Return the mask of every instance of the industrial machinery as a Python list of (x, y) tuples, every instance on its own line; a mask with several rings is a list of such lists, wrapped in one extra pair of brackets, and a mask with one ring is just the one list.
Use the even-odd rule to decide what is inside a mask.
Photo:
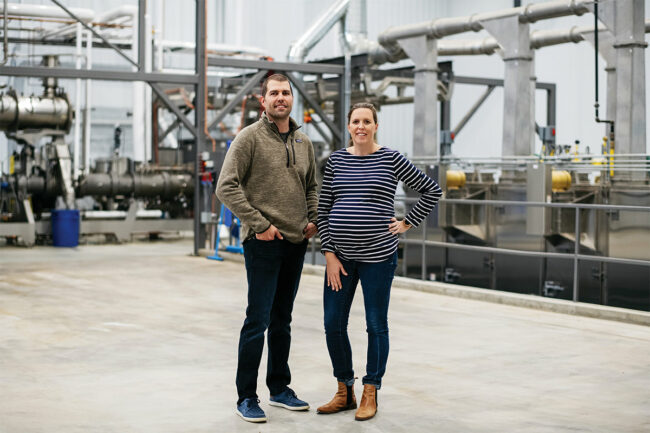
[[(128, 240), (133, 233), (154, 233), (191, 230), (192, 200), (193, 185), (191, 172), (181, 165), (166, 167), (135, 164), (129, 158), (119, 157), (120, 133), (115, 134), (114, 153), (108, 158), (96, 161), (94, 169), (77, 177), (73, 176), (71, 153), (63, 138), (73, 123), (73, 110), (66, 93), (54, 77), (43, 78), (43, 93), (38, 96), (19, 96), (11, 89), (0, 96), (0, 127), (10, 139), (15, 140), (20, 148), (11, 156), (9, 173), (2, 175), (0, 194), (0, 234), (13, 242), (30, 246), (40, 239), (46, 239), (51, 233), (49, 214), (54, 208), (82, 209), (80, 235), (103, 234), (113, 236), (119, 241)], [(43, 66), (55, 67), (57, 63), (56, 55), (43, 57)]]
[[(379, 106), (413, 104), (413, 143), (408, 156), (441, 183), (446, 198), (422, 226), (409, 231), (401, 244), (400, 274), (472, 286), (646, 310), (650, 309), (650, 186), (645, 123), (645, 32), (649, 29), (642, 0), (603, 2), (588, 0), (559, 0), (461, 17), (448, 17), (385, 29), (376, 41), (368, 40), (365, 23), (349, 19), (364, 16), (365, 0), (336, 0), (289, 49), (288, 63), (275, 63), (256, 50), (247, 50), (248, 59), (213, 56), (207, 61), (213, 81), (211, 87), (187, 74), (174, 76), (166, 85), (152, 86), (163, 106), (143, 98), (146, 107), (154, 106), (151, 141), (142, 133), (144, 148), (137, 163), (113, 154), (79, 177), (70, 172), (70, 156), (61, 139), (71, 120), (71, 106), (61, 89), (47, 84), (38, 105), (45, 118), (26, 109), (29, 99), (4, 92), (0, 124), (23, 148), (14, 158), (12, 174), (3, 176), (1, 235), (10, 232), (27, 239), (18, 228), (45, 222), (48, 208), (71, 205), (83, 196), (92, 196), (92, 207), (137, 217), (138, 209), (157, 210), (168, 216), (189, 216), (190, 195), (194, 192), (195, 219), (195, 245), (205, 245), (205, 228), (214, 222), (215, 203), (211, 191), (229, 138), (258, 115), (258, 84), (269, 71), (299, 71), (289, 76), (296, 91), (294, 104), (318, 147), (315, 154), (322, 165), (331, 151), (345, 145), (345, 107), (363, 100)], [(606, 63), (607, 99), (604, 119), (596, 110), (594, 128), (604, 128), (604, 145), (589, 143), (593, 151), (580, 151), (572, 144), (555, 142), (555, 84), (538, 82), (535, 73), (535, 51), (551, 45), (588, 42)], [(504, 88), (501, 156), (493, 158), (457, 158), (453, 143), (495, 88)], [(489, 55), (499, 53), (505, 72), (502, 80), (455, 75), (452, 61), (439, 61), (438, 56)], [(343, 56), (305, 64), (308, 50), (339, 22)], [(161, 40), (121, 42), (132, 49), (136, 42), (148, 52), (142, 58), (153, 57), (159, 72), (164, 70), (163, 56), (199, 47), (200, 37), (195, 46)], [(463, 117), (452, 126), (450, 105), (454, 103), (454, 88), (465, 85), (484, 86), (485, 91)], [(594, 26), (532, 31), (530, 24), (560, 16), (594, 14)], [(546, 92), (546, 121), (535, 123), (535, 89)], [(190, 123), (181, 115), (206, 113), (197, 109), (203, 99), (218, 114)], [(76, 29), (66, 24), (47, 37), (66, 44)], [(490, 36), (479, 40), (445, 39), (452, 35), (485, 30)], [(205, 126), (206, 135), (170, 134), (177, 128), (185, 132)], [(150, 37), (150, 33), (134, 28), (132, 36)], [(408, 58), (412, 65), (386, 65)], [(408, 192), (401, 206), (408, 207), (413, 199)], [(544, 146), (535, 152), (535, 134)], [(196, 163), (198, 173), (188, 169), (186, 164)], [(164, 140), (175, 141), (174, 146), (162, 147)], [(592, 101), (583, 101), (582, 107), (591, 107)], [(50, 143), (37, 145), (44, 136)], [(228, 52), (226, 46), (211, 51)], [(44, 234), (45, 227), (31, 231)]]
[[(480, 287), (650, 311), (650, 155), (646, 154), (645, 112), (644, 31), (648, 31), (642, 1), (595, 2), (581, 0), (548, 2), (463, 17), (447, 18), (388, 28), (374, 42), (342, 25), (341, 38), (347, 56), (320, 61), (343, 65), (350, 71), (349, 102), (367, 101), (378, 105), (414, 103), (413, 146), (409, 157), (440, 182), (446, 198), (421, 227), (410, 231), (402, 242), (401, 275)], [(607, 113), (604, 121), (596, 109), (594, 127), (605, 127), (603, 146), (590, 144), (595, 151), (580, 152), (574, 144), (555, 143), (555, 84), (537, 82), (534, 71), (535, 50), (554, 44), (590, 42), (607, 64)], [(454, 140), (495, 87), (504, 87), (502, 157), (490, 158), (457, 158), (453, 151)], [(496, 52), (504, 59), (504, 80), (454, 76), (451, 62), (439, 62), (437, 56), (490, 55)], [(451, 125), (450, 112), (455, 85), (485, 85), (485, 91), (456, 126)], [(530, 31), (529, 24), (544, 19), (593, 13), (595, 25), (556, 30)], [(317, 77), (306, 85), (315, 100), (336, 117), (337, 90), (335, 81)], [(339, 0), (305, 34), (323, 34), (322, 25), (334, 25), (360, 2)], [(546, 91), (547, 100), (546, 125), (535, 124), (535, 88)], [(480, 40), (444, 39), (449, 35), (485, 29), (491, 36)], [(289, 50), (300, 60), (313, 41), (301, 40)], [(410, 57), (415, 67), (388, 68), (385, 64)], [(533, 152), (536, 133), (543, 145), (540, 153)], [(403, 204), (404, 210), (414, 199), (408, 191)]]

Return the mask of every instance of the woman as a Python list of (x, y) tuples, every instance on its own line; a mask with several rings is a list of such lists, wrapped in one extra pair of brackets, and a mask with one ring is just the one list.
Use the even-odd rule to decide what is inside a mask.
[[(439, 186), (397, 151), (377, 145), (375, 135), (378, 128), (377, 113), (373, 105), (368, 103), (357, 103), (348, 112), (348, 127), (352, 146), (332, 153), (327, 163), (318, 208), (318, 228), (323, 252), (326, 258), (326, 274), (324, 288), (324, 316), (327, 346), (338, 385), (338, 391), (329, 403), (318, 408), (318, 413), (329, 414), (356, 408), (357, 404), (353, 389), (354, 375), (347, 325), (350, 309), (358, 281), (362, 284), (368, 336), (368, 345), (366, 373), (362, 380), (364, 387), (362, 398), (354, 419), (367, 420), (374, 416), (377, 409), (377, 394), (385, 371), (389, 348), (387, 316), (391, 286), (397, 261), (398, 235), (421, 223), (436, 204), (442, 194)], [(423, 195), (402, 221), (394, 218), (394, 197), (399, 180)]]

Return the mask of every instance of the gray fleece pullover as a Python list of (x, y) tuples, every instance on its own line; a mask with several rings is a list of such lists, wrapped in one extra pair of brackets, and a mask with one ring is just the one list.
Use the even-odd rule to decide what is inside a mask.
[(261, 119), (240, 131), (232, 143), (226, 155), (216, 188), (217, 197), (242, 221), (242, 241), (266, 230), (273, 224), (288, 242), (299, 243), (304, 240), (303, 230), (309, 222), (316, 223), (318, 199), (315, 162), (313, 146), (308, 137), (298, 130), (299, 126), (290, 118), (290, 132), (285, 145), (276, 125), (263, 114)]

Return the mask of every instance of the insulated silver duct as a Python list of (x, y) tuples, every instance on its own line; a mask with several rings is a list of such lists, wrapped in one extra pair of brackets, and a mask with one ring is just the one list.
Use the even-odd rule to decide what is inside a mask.
[[(528, 5), (521, 7), (476, 14), (464, 17), (440, 18), (429, 21), (397, 27), (391, 27), (379, 35), (378, 40), (381, 47), (375, 47), (370, 53), (370, 62), (378, 64), (397, 61), (407, 57), (397, 41), (420, 36), (426, 36), (438, 39), (455, 34), (470, 31), (476, 32), (483, 29), (482, 21), (512, 16), (518, 16), (519, 22), (524, 23), (531, 23), (539, 20), (571, 15), (581, 15), (590, 11), (589, 7), (593, 2), (589, 0), (561, 0)], [(488, 49), (478, 44), (462, 53), (467, 54), (480, 54), (482, 50)], [(448, 53), (439, 50), (439, 55), (455, 55), (459, 47), (452, 44)], [(480, 51), (472, 53), (472, 49)]]
[[(165, 172), (153, 174), (139, 174), (133, 175), (127, 174), (93, 173), (82, 178), (76, 189), (76, 197), (91, 196), (104, 196), (108, 197), (123, 196), (131, 196), (135, 198), (143, 198), (158, 197), (170, 199), (180, 194), (191, 196), (193, 192), (193, 183), (191, 174), (170, 174)], [(45, 197), (55, 197), (62, 194), (61, 184), (55, 176), (45, 176), (19, 176), (17, 182), (18, 189), (29, 194)]]
[(186, 195), (191, 195), (193, 191), (193, 183), (191, 174), (171, 174), (163, 172), (153, 174), (141, 175), (137, 174), (133, 175), (121, 175), (106, 173), (93, 173), (82, 178), (77, 188), (77, 196), (116, 196), (121, 195), (139, 197), (154, 197), (159, 196), (163, 198), (172, 198), (182, 193)]
[(0, 94), (0, 130), (46, 129), (54, 129), (68, 131), (72, 123), (72, 107), (65, 96), (19, 96), (12, 91), (6, 94)]
[(309, 28), (299, 39), (290, 45), (288, 56), (288, 61), (302, 63), (311, 48), (325, 36), (329, 30), (345, 16), (349, 6), (350, 0), (340, 0), (335, 3), (317, 20)]

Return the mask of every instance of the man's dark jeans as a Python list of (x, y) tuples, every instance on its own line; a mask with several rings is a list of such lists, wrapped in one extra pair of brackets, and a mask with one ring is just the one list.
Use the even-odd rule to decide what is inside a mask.
[(298, 288), (306, 250), (307, 240), (297, 245), (284, 240), (263, 241), (252, 238), (243, 243), (248, 283), (248, 306), (246, 310), (246, 318), (240, 334), (236, 382), (238, 394), (238, 405), (246, 398), (258, 398), (256, 393), (258, 372), (264, 345), (264, 333), (268, 330), (268, 357), (266, 382), (271, 394), (276, 395), (284, 391), (291, 380), (291, 376), (288, 361), (291, 339), (290, 326), (294, 301)]
[(350, 385), (354, 383), (354, 375), (352, 359), (352, 353), (347, 330), (350, 310), (358, 282), (362, 284), (368, 339), (366, 374), (362, 380), (363, 384), (373, 384), (379, 389), (385, 372), (389, 349), (389, 334), (387, 316), (392, 282), (397, 264), (397, 253), (394, 254), (384, 262), (372, 263), (339, 259), (348, 275), (340, 275), (342, 288), (337, 292), (327, 285), (327, 276), (324, 285), (324, 321), (327, 346), (332, 363), (334, 376), (340, 381)]

